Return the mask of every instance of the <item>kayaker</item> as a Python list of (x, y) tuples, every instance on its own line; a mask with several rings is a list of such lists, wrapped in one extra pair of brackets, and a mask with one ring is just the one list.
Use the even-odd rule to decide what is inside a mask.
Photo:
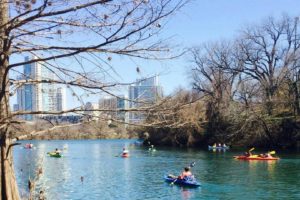
[(223, 147), (223, 148), (227, 148), (227, 146), (224, 142)]
[(214, 142), (213, 147), (216, 147), (216, 143), (215, 144)]
[(32, 143), (27, 143), (26, 145), (25, 143), (25, 148), (30, 149), (34, 146), (33, 145)]
[(248, 152), (246, 152), (245, 151), (244, 156), (248, 157), (252, 156), (252, 154), (249, 150)]
[(270, 153), (263, 153), (265, 154), (260, 154), (260, 157), (265, 158), (273, 158)]
[(193, 176), (192, 175), (191, 170), (190, 172), (190, 167), (185, 167), (184, 170), (178, 178), (183, 179), (189, 177)]
[(151, 145), (148, 150), (151, 151), (155, 151), (154, 145)]
[(267, 158), (273, 158), (273, 156), (269, 153), (267, 153), (265, 154)]
[(60, 153), (60, 149), (59, 151), (57, 147), (54, 152), (55, 154), (59, 155)]
[(124, 155), (129, 153), (129, 151), (124, 148), (123, 149), (122, 155), (123, 154)]

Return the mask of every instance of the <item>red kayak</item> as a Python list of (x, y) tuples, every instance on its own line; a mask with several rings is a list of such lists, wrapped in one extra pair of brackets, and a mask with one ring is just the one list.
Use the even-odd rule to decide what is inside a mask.
[(252, 156), (246, 156), (242, 155), (240, 156), (234, 156), (235, 159), (246, 160), (279, 160), (279, 158), (277, 157), (261, 157), (256, 155)]
[(29, 149), (33, 148), (33, 144), (29, 143), (31, 144), (25, 144), (24, 147), (25, 149)]
[(120, 156), (124, 158), (130, 157), (129, 156), (129, 154), (128, 153), (124, 153)]

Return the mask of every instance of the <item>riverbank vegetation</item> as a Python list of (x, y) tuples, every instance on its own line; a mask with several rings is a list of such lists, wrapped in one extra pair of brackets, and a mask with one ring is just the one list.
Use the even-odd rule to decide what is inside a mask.
[[(189, 52), (189, 72), (192, 84), (193, 90), (189, 91), (180, 90), (175, 92), (171, 111), (158, 112), (154, 111), (148, 115), (147, 122), (158, 126), (142, 128), (141, 132), (148, 132), (146, 139), (152, 143), (182, 146), (198, 146), (210, 144), (217, 142), (240, 146), (287, 147), (295, 147), (300, 138), (300, 51), (299, 19), (284, 15), (281, 19), (268, 18), (260, 24), (244, 27), (237, 37), (229, 41), (221, 41), (203, 44), (198, 47), (191, 48)], [(174, 107), (178, 102), (187, 103), (184, 107), (178, 108)]]
[[(35, 122), (16, 125), (13, 126), (14, 137), (18, 137), (24, 135), (29, 135), (37, 131), (41, 131), (46, 130), (44, 133), (36, 135), (34, 134), (26, 139), (49, 140), (53, 140), (60, 139), (58, 140), (79, 139), (114, 139), (137, 138), (137, 134), (134, 132), (128, 132), (126, 129), (124, 124), (109, 124), (103, 121), (88, 121), (75, 125), (73, 124), (63, 123), (52, 125), (54, 124), (44, 121), (35, 121)], [(51, 130), (52, 127), (56, 127), (55, 129)]]

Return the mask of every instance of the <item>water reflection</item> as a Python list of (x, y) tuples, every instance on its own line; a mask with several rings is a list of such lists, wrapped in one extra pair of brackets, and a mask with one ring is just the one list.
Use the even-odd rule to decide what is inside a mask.
[(266, 162), (267, 166), (267, 170), (268, 170), (270, 176), (274, 176), (275, 171), (275, 167), (276, 167), (278, 161), (270, 161), (272, 160)]
[(187, 189), (183, 188), (181, 190), (181, 195), (183, 200), (189, 200), (191, 197), (191, 191)]

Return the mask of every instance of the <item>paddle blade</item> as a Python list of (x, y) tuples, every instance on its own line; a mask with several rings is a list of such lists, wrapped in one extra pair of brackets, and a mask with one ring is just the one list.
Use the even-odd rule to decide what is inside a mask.
[(276, 152), (274, 151), (270, 151), (269, 154), (276, 154)]
[(196, 163), (194, 162), (193, 161), (190, 165), (190, 167), (194, 167)]
[(171, 181), (170, 185), (174, 185), (174, 184), (177, 180), (177, 178), (172, 182)]
[(250, 149), (249, 152), (253, 151), (255, 148), (254, 147)]

